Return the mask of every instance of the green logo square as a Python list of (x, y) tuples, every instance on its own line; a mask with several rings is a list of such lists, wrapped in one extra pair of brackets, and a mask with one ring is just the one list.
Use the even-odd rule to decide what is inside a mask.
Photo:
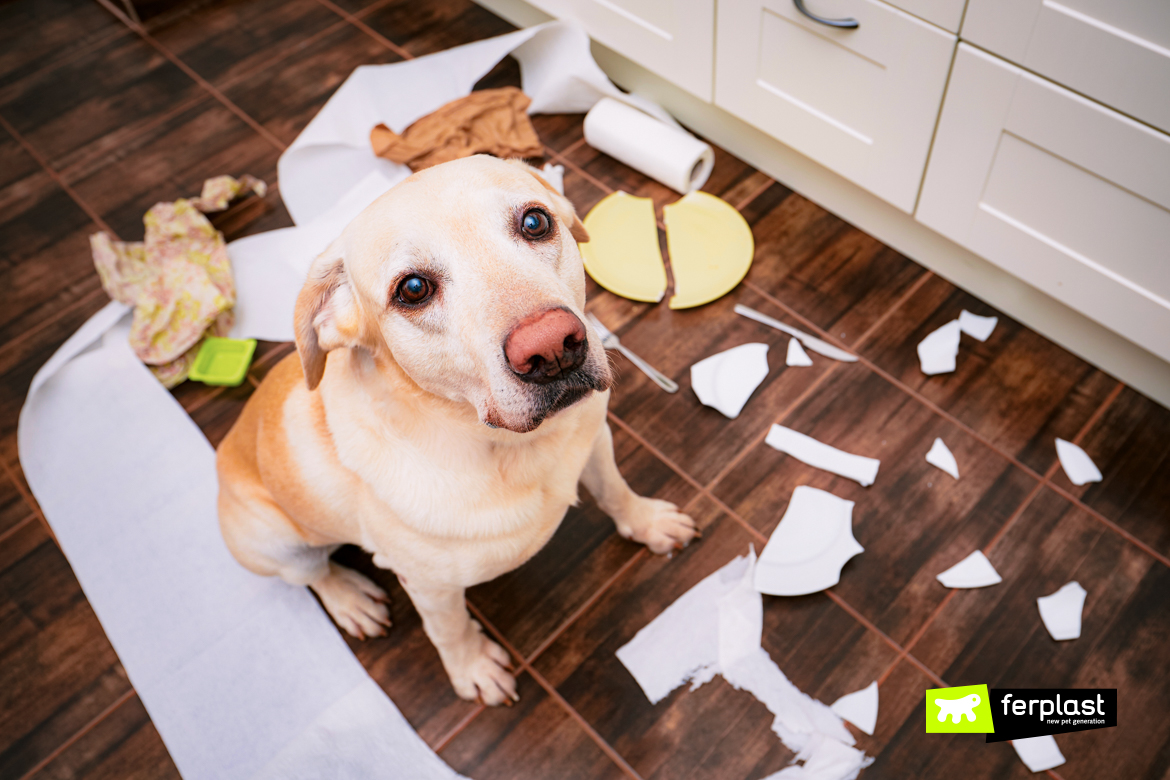
[(927, 689), (926, 694), (926, 733), (994, 733), (994, 727), (990, 705), (990, 699), (987, 685), (971, 685), (939, 689)]

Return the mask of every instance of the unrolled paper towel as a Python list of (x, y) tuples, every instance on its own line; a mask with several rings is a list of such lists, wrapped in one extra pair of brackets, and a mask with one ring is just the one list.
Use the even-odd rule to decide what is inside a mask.
[(667, 124), (628, 104), (604, 97), (589, 111), (584, 122), (584, 139), (592, 146), (682, 194), (686, 194), (698, 189), (706, 182), (714, 166), (714, 153), (711, 147), (676, 125)]

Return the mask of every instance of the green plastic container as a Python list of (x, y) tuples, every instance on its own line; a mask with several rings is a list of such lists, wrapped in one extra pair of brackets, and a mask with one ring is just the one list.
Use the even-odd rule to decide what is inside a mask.
[(208, 337), (204, 341), (189, 374), (190, 379), (210, 385), (223, 386), (238, 386), (244, 381), (258, 342), (254, 339), (236, 339), (216, 337)]

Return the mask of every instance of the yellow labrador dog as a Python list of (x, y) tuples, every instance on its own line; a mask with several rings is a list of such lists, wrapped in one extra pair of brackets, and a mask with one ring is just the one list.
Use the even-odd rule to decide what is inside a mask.
[(549, 540), (583, 484), (623, 535), (664, 554), (696, 537), (694, 522), (671, 503), (637, 496), (617, 471), (606, 414), (611, 374), (599, 337), (582, 322), (586, 287), (577, 242), (589, 240), (570, 203), (524, 164), (477, 156), (440, 165), (412, 175), (366, 208), (313, 264), (295, 307), (296, 351), (270, 372), (218, 449), (219, 513), (222, 532), (232, 554), (252, 572), (311, 587), (339, 626), (355, 637), (379, 636), (390, 623), (383, 590), (365, 577), (330, 560), (330, 553), (347, 542), (371, 551), (376, 565), (394, 571), (421, 616), (458, 695), (496, 705), (517, 697), (508, 656), (468, 615), (463, 590), (521, 566)]

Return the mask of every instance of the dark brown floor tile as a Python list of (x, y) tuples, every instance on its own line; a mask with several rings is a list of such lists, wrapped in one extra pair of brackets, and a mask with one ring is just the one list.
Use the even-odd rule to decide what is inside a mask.
[[(923, 625), (948, 592), (935, 576), (991, 541), (1036, 485), (1036, 480), (969, 435), (860, 364), (842, 364), (832, 376), (782, 422), (787, 427), (845, 451), (881, 460), (876, 483), (866, 488), (853, 481), (807, 465), (761, 442), (715, 489), (715, 494), (763, 534), (772, 535), (797, 485), (809, 485), (853, 502), (854, 536), (866, 551), (848, 562), (834, 591), (895, 640), (903, 644)], [(956, 457), (960, 472), (959, 481), (925, 461), (925, 457), (936, 437), (941, 437)]]
[(291, 143), (356, 67), (360, 65), (395, 62), (401, 59), (358, 28), (348, 25), (315, 41), (303, 49), (263, 70), (247, 76), (225, 89), (226, 96), (283, 142)]
[(81, 56), (94, 47), (117, 37), (128, 37), (131, 33), (112, 15), (91, 0), (18, 0), (0, 4), (0, 88), (69, 58)]
[(113, 650), (61, 552), (38, 523), (26, 525), (28, 539), (6, 540), (5, 545), (18, 544), (28, 551), (0, 572), (0, 771), (0, 776), (17, 778), (24, 774), (131, 688)]
[[(1160, 777), (1170, 768), (1170, 742), (1164, 725), (1170, 718), (1170, 679), (1165, 672), (1165, 649), (1170, 640), (1170, 614), (1166, 609), (1166, 593), (1170, 591), (1170, 570), (1049, 489), (1043, 490), (988, 556), (1005, 582), (989, 588), (957, 592), (912, 651), (952, 685), (985, 683), (993, 687), (1046, 688), (1118, 688), (1119, 711), (1117, 728), (1056, 736), (1068, 763), (1058, 770), (1063, 778)], [(1087, 591), (1080, 639), (1054, 642), (1041, 622), (1035, 599), (1050, 594), (1074, 579)]]
[[(550, 541), (533, 559), (517, 570), (472, 589), (467, 596), (521, 654), (527, 656), (640, 550), (641, 546), (617, 535), (612, 519), (599, 509), (583, 489), (581, 504), (569, 511), (560, 528)], [(640, 495), (668, 500), (683, 508), (696, 493), (695, 489), (618, 428), (614, 433), (615, 452), (619, 468), (632, 489)]]
[(801, 196), (788, 191), (776, 183), (745, 207), (744, 213), (753, 229), (756, 256), (747, 280), (846, 344), (855, 341), (871, 326), (926, 272), (922, 267)]
[(92, 780), (161, 780), (166, 777), (178, 779), (180, 775), (140, 700), (136, 696), (132, 696), (57, 756), (36, 775), (37, 780), (69, 780), (82, 777)]
[(46, 177), (41, 166), (12, 135), (5, 130), (0, 130), (0, 191), (4, 191), (3, 202), (5, 209), (10, 208), (13, 197), (23, 197), (20, 188), (15, 189), (11, 186), (22, 181), (24, 190), (35, 186), (40, 177)]
[(624, 778), (625, 774), (602, 750), (573, 718), (528, 675), (524, 674), (518, 679), (520, 700), (514, 707), (489, 708), (479, 715), (439, 753), (455, 770), (478, 780), (509, 780), (559, 778), (599, 779), (604, 778)]
[[(0, 472), (0, 541), (0, 545), (7, 545), (9, 541), (6, 535), (10, 533), (24, 521), (34, 514), (32, 509), (25, 500), (11, 479), (4, 474)], [(4, 568), (0, 559), (0, 571)]]
[[(1056, 460), (1055, 437), (1072, 440), (1117, 384), (1114, 379), (937, 276), (930, 279), (889, 318), (861, 350), (881, 368), (963, 422), (999, 448), (1042, 475)], [(958, 317), (963, 308), (975, 314), (999, 316), (999, 322), (989, 339), (982, 343), (966, 335), (962, 336), (955, 372), (931, 376), (922, 373), (916, 349), (918, 343), (937, 328)]]
[[(620, 376), (610, 406), (613, 412), (701, 484), (709, 484), (743, 448), (764, 432), (834, 361), (816, 355), (812, 367), (787, 367), (785, 359), (789, 336), (733, 313), (733, 306), (739, 302), (783, 320), (785, 314), (753, 291), (742, 287), (706, 306), (676, 311), (661, 303), (619, 333), (623, 344), (680, 385), (677, 394), (666, 394), (619, 353), (612, 354)], [(701, 404), (691, 385), (690, 366), (721, 351), (749, 343), (768, 343), (769, 375), (754, 393), (738, 417), (731, 421), (719, 411)]]
[[(579, 713), (644, 777), (760, 777), (783, 768), (793, 757), (770, 729), (773, 718), (749, 693), (735, 690), (719, 677), (694, 691), (684, 685), (656, 705), (650, 705), (639, 686), (615, 655), (618, 648), (695, 584), (739, 554), (746, 553), (752, 538), (737, 522), (716, 512), (708, 501), (702, 511), (706, 525), (703, 540), (671, 559), (644, 558), (626, 573), (534, 663), (536, 667)], [(830, 703), (841, 695), (866, 686), (896, 659), (896, 651), (825, 597), (819, 594), (791, 599), (764, 597), (764, 647), (793, 683), (809, 695)], [(712, 756), (728, 764), (711, 766)]]
[(1053, 484), (1077, 496), (1088, 505), (1164, 555), (1170, 555), (1170, 520), (1166, 510), (1170, 503), (1170, 411), (1127, 386), (1080, 443), (1103, 474), (1103, 481), (1077, 487), (1072, 484), (1062, 469), (1053, 476)]
[(336, 560), (361, 571), (379, 584), (390, 596), (392, 626), (385, 636), (361, 641), (343, 635), (365, 668), (393, 700), (404, 716), (432, 748), (477, 708), (475, 703), (462, 700), (455, 694), (435, 648), (423, 631), (421, 620), (407, 595), (392, 572), (374, 567), (370, 556), (354, 547), (346, 546), (335, 555)]
[(26, 517), (9, 527), (0, 544), (0, 572), (4, 571), (31, 553), (49, 537), (42, 520), (34, 515)]
[(274, 179), (279, 151), (258, 133), (219, 103), (209, 98), (171, 117), (113, 153), (94, 160), (71, 172), (68, 178), (78, 195), (99, 213), (123, 240), (141, 240), (144, 233), (143, 216), (155, 203), (199, 195), (205, 179), (225, 174), (237, 176), (251, 174), (270, 181)]
[(375, 31), (416, 57), (514, 31), (515, 27), (486, 9), (469, 0), (435, 0), (422, 4), (408, 0), (393, 0), (362, 16), (362, 21)]
[[(238, 387), (226, 387), (218, 391), (212, 399), (201, 405), (191, 414), (192, 418), (202, 431), (213, 447), (217, 447), (235, 422), (254, 390), (252, 384), (246, 381)], [(190, 381), (184, 384), (193, 385), (201, 384)]]
[(342, 18), (315, 0), (216, 0), (215, 2), (185, 3), (172, 13), (153, 21), (148, 27), (153, 37), (201, 76), (218, 87), (250, 72), (266, 67), (303, 47), (305, 42), (330, 27), (345, 24)]
[(258, 342), (257, 351), (249, 375), (258, 382), (262, 381), (271, 370), (284, 359), (296, 351), (295, 342)]
[(77, 58), (63, 60), (0, 89), (0, 112), (58, 171), (91, 153), (95, 146), (112, 153), (142, 130), (155, 124), (157, 117), (200, 97), (202, 92), (198, 85), (178, 67), (158, 54), (155, 49), (135, 35), (123, 35), (112, 38)]

